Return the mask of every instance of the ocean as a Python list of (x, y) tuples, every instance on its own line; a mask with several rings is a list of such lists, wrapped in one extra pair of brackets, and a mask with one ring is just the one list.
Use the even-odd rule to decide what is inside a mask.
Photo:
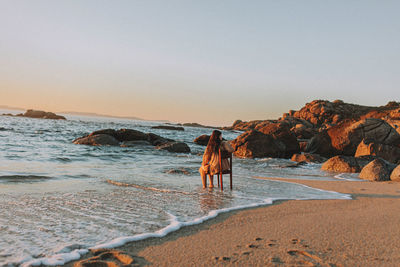
[[(270, 158), (260, 159), (233, 159), (233, 191), (229, 190), (229, 175), (224, 176), (225, 190), (221, 192), (219, 188), (203, 189), (198, 171), (205, 147), (193, 143), (194, 139), (203, 134), (211, 134), (213, 129), (186, 127), (184, 132), (150, 128), (163, 123), (159, 122), (64, 115), (68, 120), (47, 120), (18, 117), (0, 116), (0, 266), (61, 265), (86, 253), (89, 248), (116, 247), (131, 241), (152, 237), (161, 237), (184, 226), (200, 223), (221, 213), (232, 210), (271, 204), (276, 200), (287, 199), (350, 199), (348, 195), (320, 190), (293, 183), (264, 180), (256, 177), (274, 177), (328, 180), (358, 180), (356, 175), (344, 174), (336, 175), (321, 171), (321, 164), (308, 164), (293, 168), (291, 160)], [(181, 154), (158, 150), (150, 145), (138, 145), (134, 147), (89, 146), (72, 144), (74, 139), (94, 131), (107, 128), (118, 129), (125, 128), (154, 133), (164, 137), (187, 143), (192, 153)], [(236, 138), (241, 132), (223, 131), (223, 137), (228, 140)], [(0, 110), (0, 114), (11, 112)]]

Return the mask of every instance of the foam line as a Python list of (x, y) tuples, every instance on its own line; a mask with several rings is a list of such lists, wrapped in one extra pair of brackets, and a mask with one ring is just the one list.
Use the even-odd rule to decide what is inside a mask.
[[(200, 224), (210, 219), (217, 217), (219, 214), (242, 209), (257, 207), (273, 204), (274, 201), (281, 199), (282, 198), (266, 198), (260, 202), (228, 208), (225, 208), (211, 211), (206, 215), (187, 222), (180, 222), (175, 215), (168, 213), (170, 217), (170, 224), (167, 226), (155, 232), (149, 233), (145, 233), (132, 236), (126, 236), (117, 238), (105, 243), (98, 244), (88, 249), (75, 249), (68, 252), (56, 254), (52, 256), (29, 260), (21, 264), (22, 267), (45, 265), (50, 266), (63, 265), (71, 261), (80, 259), (81, 256), (89, 252), (90, 249), (111, 249), (119, 247), (131, 242), (143, 240), (149, 238), (161, 238), (172, 232), (176, 231), (183, 227)], [(338, 195), (338, 199), (351, 199), (351, 195), (338, 193), (333, 191), (329, 191), (310, 187), (305, 185), (299, 184), (298, 185), (320, 191), (335, 193)], [(317, 197), (315, 198), (303, 198), (306, 199), (321, 199)], [(294, 182), (279, 181), (278, 182), (292, 183)], [(69, 250), (63, 249), (63, 252)]]
[[(263, 202), (250, 204), (210, 211), (207, 215), (188, 222), (179, 222), (175, 215), (168, 213), (170, 217), (170, 224), (167, 226), (153, 233), (146, 233), (130, 236), (120, 237), (105, 243), (99, 244), (90, 248), (91, 249), (110, 249), (119, 247), (131, 242), (143, 240), (149, 238), (161, 238), (172, 232), (176, 231), (185, 226), (200, 224), (210, 219), (217, 217), (219, 214), (231, 211), (254, 207), (265, 206), (273, 203), (274, 199), (265, 199)], [(34, 259), (29, 259), (24, 262), (21, 262), (21, 267), (37, 266), (44, 265), (50, 266), (63, 265), (71, 261), (77, 260), (81, 258), (81, 256), (88, 253), (90, 249), (75, 249), (71, 251), (57, 254), (51, 256)], [(66, 252), (66, 249), (61, 250)]]

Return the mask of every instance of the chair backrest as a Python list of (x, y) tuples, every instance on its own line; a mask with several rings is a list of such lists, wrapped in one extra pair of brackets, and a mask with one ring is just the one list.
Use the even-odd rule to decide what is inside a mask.
[(233, 154), (227, 151), (223, 150), (220, 149), (219, 152), (222, 159), (230, 158), (232, 155)]
[(222, 159), (228, 159), (229, 163), (229, 170), (231, 173), (232, 169), (232, 153), (229, 152), (224, 150), (219, 149), (219, 161), (220, 169), (222, 169)]

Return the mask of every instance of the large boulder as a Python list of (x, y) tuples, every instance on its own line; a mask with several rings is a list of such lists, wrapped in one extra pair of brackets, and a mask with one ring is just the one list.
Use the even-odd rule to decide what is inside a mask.
[(344, 155), (353, 156), (357, 149), (357, 147), (363, 139), (370, 140), (368, 141), (387, 145), (398, 146), (400, 145), (400, 134), (396, 132), (397, 131), (382, 119), (368, 118), (358, 121), (346, 121), (338, 125), (332, 127), (327, 130), (321, 132), (311, 139), (307, 148), (307, 152), (320, 154), (324, 156), (335, 155)]
[(355, 155), (356, 157), (360, 156), (369, 155), (380, 157), (390, 162), (395, 164), (400, 163), (400, 147), (396, 147), (394, 146), (370, 142), (364, 139), (358, 146)]
[(285, 145), (277, 140), (271, 135), (267, 135), (255, 130), (250, 130), (237, 137), (235, 140), (231, 141), (232, 146), (235, 150), (234, 154), (238, 157), (245, 158), (252, 158), (275, 157), (283, 157), (285, 154)]
[(113, 146), (119, 146), (119, 141), (112, 136), (111, 135), (103, 134), (97, 134), (95, 135), (91, 135), (83, 137), (78, 138), (73, 141), (74, 144), (78, 144), (96, 146), (106, 145)]
[(149, 137), (148, 138), (148, 134), (135, 130), (131, 129), (120, 129), (115, 132), (115, 138), (119, 140), (120, 141), (136, 141), (143, 140), (148, 141)]
[(334, 172), (345, 173), (356, 173), (360, 172), (361, 169), (357, 160), (355, 157), (347, 156), (335, 156), (326, 161), (321, 167), (322, 170)]
[(157, 148), (155, 149), (166, 150), (170, 152), (181, 153), (190, 153), (190, 149), (188, 145), (184, 143), (180, 142), (170, 142), (163, 144), (155, 147)]
[(301, 162), (318, 163), (322, 163), (326, 161), (326, 158), (324, 158), (317, 154), (303, 153), (301, 154), (294, 154), (291, 159), (292, 161)]
[(331, 139), (329, 135), (328, 136), (327, 131), (322, 131), (309, 140), (309, 141), (306, 146), (305, 151), (306, 152), (314, 154), (318, 154), (323, 156), (326, 157), (330, 157), (337, 154), (336, 153), (335, 149), (332, 147), (331, 143)]
[(209, 135), (202, 135), (200, 136), (195, 139), (194, 140), (193, 142), (199, 145), (206, 146), (207, 146), (209, 141), (210, 137)]
[(299, 144), (297, 140), (297, 137), (291, 132), (288, 124), (283, 122), (278, 122), (280, 123), (272, 123), (265, 126), (258, 130), (261, 132), (265, 134), (265, 135), (269, 135), (271, 136), (277, 141), (283, 144), (284, 144), (284, 153), (283, 157), (287, 158), (292, 156), (293, 154), (301, 152), (300, 151), (300, 149)]
[(369, 140), (369, 142), (399, 146), (400, 144), (400, 134), (398, 134), (394, 128), (384, 121), (380, 119), (370, 118), (355, 122), (350, 121), (329, 129), (327, 132), (331, 139), (332, 146), (339, 154), (348, 155), (354, 155), (358, 146), (363, 139)]
[(362, 179), (373, 181), (386, 181), (390, 180), (390, 174), (394, 168), (395, 167), (384, 160), (378, 158), (368, 164), (363, 168), (362, 169), (359, 178)]
[(400, 181), (400, 164), (398, 165), (396, 166), (398, 167), (395, 167), (390, 176), (390, 179), (393, 181)]

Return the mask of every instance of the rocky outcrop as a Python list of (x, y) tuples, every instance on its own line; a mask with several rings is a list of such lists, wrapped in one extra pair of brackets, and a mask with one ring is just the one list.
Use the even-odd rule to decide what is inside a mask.
[(395, 164), (399, 164), (400, 162), (400, 147), (370, 142), (369, 141), (364, 139), (358, 146), (355, 155), (356, 157), (360, 156), (369, 155), (380, 157), (390, 162)]
[(96, 146), (108, 145), (109, 146), (117, 146), (119, 145), (119, 141), (117, 139), (110, 135), (104, 134), (94, 134), (96, 135), (91, 135), (75, 139), (73, 142), (75, 144), (87, 145)]
[(285, 146), (281, 143), (275, 140), (271, 135), (267, 135), (255, 130), (251, 130), (244, 133), (231, 142), (231, 144), (235, 151), (235, 156), (243, 158), (252, 158), (275, 157), (281, 157), (285, 155)]
[(291, 132), (288, 124), (283, 122), (279, 122), (277, 123), (271, 123), (259, 129), (259, 131), (274, 138), (276, 142), (279, 142), (284, 145), (282, 158), (283, 157), (288, 158), (292, 156), (293, 154), (301, 152), (300, 151), (300, 149), (299, 144), (295, 135)]
[(359, 178), (362, 179), (373, 181), (386, 181), (390, 180), (390, 175), (392, 171), (394, 168), (394, 166), (383, 160), (378, 158), (366, 165), (361, 171)]
[[(306, 103), (304, 107), (297, 111), (292, 110), (282, 116), (279, 121), (291, 122), (291, 127), (297, 124), (302, 124), (308, 128), (313, 128), (319, 130), (327, 129), (346, 120), (358, 120), (368, 118), (376, 118), (395, 122), (400, 120), (400, 103), (392, 101), (387, 104), (388, 105), (377, 107), (367, 106), (345, 103), (339, 99), (332, 102), (325, 100), (315, 100), (309, 103)], [(270, 122), (275, 122), (277, 121), (265, 120), (257, 120), (246, 122), (240, 120), (236, 120), (231, 127), (226, 127), (226, 129), (247, 131), (245, 130), (257, 129), (257, 125)]]
[[(285, 114), (277, 120), (256, 120), (247, 122), (239, 120), (235, 121), (231, 127), (226, 127), (223, 129), (245, 131), (256, 130), (268, 134), (273, 134), (267, 129), (282, 128), (285, 124), (285, 136), (281, 138), (274, 134), (274, 138), (288, 148), (287, 153), (296, 153), (297, 147), (293, 141), (293, 136), (297, 137), (297, 141), (300, 151), (318, 154), (328, 158), (337, 155), (343, 155), (354, 156), (358, 145), (365, 138), (375, 143), (396, 147), (400, 147), (400, 103), (393, 101), (384, 106), (376, 107), (366, 106), (351, 104), (338, 100), (332, 102), (325, 100), (313, 100), (298, 111), (292, 110)], [(295, 145), (296, 149), (290, 149), (291, 144)]]
[(398, 167), (395, 167), (390, 176), (390, 179), (393, 181), (400, 181), (400, 164), (398, 165), (396, 166)]
[(373, 142), (383, 144), (398, 146), (400, 145), (400, 135), (396, 132), (394, 128), (384, 121), (380, 119), (368, 118), (360, 121), (354, 122), (350, 122), (342, 124), (337, 127), (333, 127), (327, 131), (327, 132), (331, 139), (331, 143), (333, 148), (340, 154), (347, 155), (354, 155), (356, 151), (358, 144), (360, 144), (363, 139), (369, 140), (369, 142)]
[(317, 154), (319, 154), (325, 157), (331, 157), (332, 155), (336, 155), (336, 151), (334, 149), (331, 144), (331, 139), (329, 135), (328, 135), (326, 131), (323, 131), (313, 137), (307, 144), (305, 150), (305, 152)]
[(190, 151), (190, 149), (188, 145), (182, 142), (169, 142), (158, 146), (156, 146), (156, 149), (162, 150), (166, 150), (170, 152), (181, 153), (189, 153)]
[(293, 161), (300, 162), (317, 163), (322, 163), (326, 161), (327, 159), (317, 154), (303, 153), (301, 154), (294, 154), (291, 159)]
[(184, 131), (184, 128), (182, 127), (171, 126), (165, 125), (161, 125), (157, 126), (150, 127), (153, 129), (158, 129), (171, 130), (180, 131)]
[(306, 150), (309, 152), (316, 153), (323, 155), (346, 155), (350, 156), (355, 155), (358, 146), (364, 138), (370, 142), (372, 142), (396, 146), (400, 146), (400, 135), (386, 122), (380, 119), (369, 118), (358, 121), (347, 121), (320, 133), (311, 139), (309, 145)]
[(99, 146), (102, 145), (109, 145), (125, 147), (130, 147), (138, 145), (151, 145), (156, 146), (157, 149), (161, 149), (166, 150), (171, 152), (184, 153), (189, 153), (190, 149), (185, 143), (175, 142), (174, 140), (162, 137), (158, 135), (151, 133), (144, 133), (136, 130), (130, 129), (122, 129), (118, 130), (110, 129), (104, 129), (102, 130), (95, 131), (90, 134), (86, 136), (80, 137), (74, 140), (73, 143), (78, 144)]
[(206, 146), (207, 146), (208, 142), (209, 142), (210, 136), (208, 135), (202, 135), (200, 136), (195, 139), (194, 140), (193, 142), (199, 145)]
[(360, 172), (361, 169), (355, 157), (345, 156), (335, 156), (326, 161), (321, 167), (321, 170), (334, 172), (343, 173), (356, 173)]
[[(48, 112), (39, 110), (34, 110), (30, 109), (25, 112), (26, 113), (21, 113), (14, 116), (22, 117), (35, 118), (46, 119), (65, 120), (67, 119), (64, 116), (58, 115), (52, 112)], [(11, 114), (4, 114), (2, 115), (13, 116), (12, 114)]]

